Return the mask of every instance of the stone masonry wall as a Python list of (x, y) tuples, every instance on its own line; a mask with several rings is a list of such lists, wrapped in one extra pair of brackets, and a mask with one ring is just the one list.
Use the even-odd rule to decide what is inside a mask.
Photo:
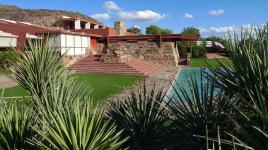
[(160, 63), (166, 65), (170, 65), (174, 66), (175, 65), (175, 61), (173, 53), (174, 46), (174, 42), (163, 42), (161, 47), (159, 47), (158, 43), (154, 42), (140, 41), (139, 42), (135, 42), (131, 43), (130, 42), (114, 43), (110, 43), (107, 52), (107, 54), (103, 55), (102, 60), (106, 62), (124, 62), (131, 59), (136, 58), (143, 59), (148, 61)]

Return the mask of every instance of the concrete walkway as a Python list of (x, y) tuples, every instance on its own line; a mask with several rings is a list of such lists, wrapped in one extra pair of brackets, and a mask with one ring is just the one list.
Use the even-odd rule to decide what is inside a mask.
[(226, 58), (226, 55), (225, 57), (223, 53), (208, 53), (207, 54), (206, 53), (207, 59), (211, 59), (220, 58)]
[(3, 89), (13, 87), (17, 85), (17, 83), (10, 79), (6, 76), (4, 75), (0, 75), (0, 89)]

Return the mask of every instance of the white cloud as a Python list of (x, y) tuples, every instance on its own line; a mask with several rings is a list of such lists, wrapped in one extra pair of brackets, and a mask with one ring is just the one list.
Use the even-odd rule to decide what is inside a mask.
[(209, 10), (209, 14), (211, 15), (215, 15), (216, 16), (224, 14), (224, 10), (222, 9), (218, 9), (216, 10)]
[(184, 14), (184, 18), (189, 19), (193, 19), (194, 16), (192, 15), (194, 14), (186, 13)]
[(136, 25), (134, 25), (134, 28), (136, 28), (140, 29), (140, 26)]
[(229, 26), (222, 26), (218, 27), (210, 27), (210, 30), (215, 33), (226, 33), (235, 31), (235, 27)]
[(102, 6), (104, 10), (109, 11), (119, 11), (120, 9), (120, 8), (115, 2), (111, 1), (107, 1), (102, 5), (104, 6)]
[(208, 32), (208, 29), (202, 28), (198, 28), (201, 33), (205, 33)]
[(99, 20), (109, 20), (110, 19), (110, 15), (107, 13), (98, 13), (100, 14), (95, 14), (91, 15), (91, 17), (96, 19)]
[(143, 11), (120, 11), (118, 14), (119, 18), (125, 20), (139, 21), (146, 22), (151, 22), (160, 20), (165, 18), (167, 16), (163, 14), (160, 14), (156, 12), (149, 10), (145, 10)]

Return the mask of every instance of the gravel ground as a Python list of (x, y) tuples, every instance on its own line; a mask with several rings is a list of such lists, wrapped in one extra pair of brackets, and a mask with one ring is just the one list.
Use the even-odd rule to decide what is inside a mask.
[(6, 76), (4, 75), (0, 75), (0, 89), (8, 88), (13, 87), (17, 85), (17, 83), (10, 79)]
[[(166, 67), (162, 69), (157, 73), (149, 77), (145, 78), (145, 80), (146, 86), (148, 90), (152, 89), (155, 83), (155, 87), (158, 91), (159, 90), (162, 88), (166, 91), (168, 90), (172, 81), (178, 70), (178, 67)], [(121, 99), (127, 96), (127, 92), (128, 94), (131, 90), (132, 89), (136, 90), (139, 88), (139, 84), (142, 88), (144, 84), (144, 80), (140, 80), (137, 84), (132, 85), (132, 86), (127, 88), (123, 91), (110, 97), (106, 102), (114, 101), (120, 99)]]

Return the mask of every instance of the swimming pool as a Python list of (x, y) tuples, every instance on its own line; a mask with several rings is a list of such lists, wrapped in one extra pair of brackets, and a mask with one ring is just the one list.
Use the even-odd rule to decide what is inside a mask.
[[(198, 91), (201, 97), (202, 92), (201, 92), (203, 87), (204, 88), (208, 83), (207, 77), (206, 79), (207, 74), (211, 74), (209, 70), (206, 68), (180, 68), (178, 72), (175, 77), (174, 81), (173, 81), (171, 86), (167, 93), (167, 99), (168, 101), (171, 100), (174, 102), (178, 101), (179, 95), (181, 98), (181, 99), (185, 98), (186, 94), (189, 96), (193, 96), (192, 91), (192, 83), (190, 80), (192, 79), (197, 81), (196, 84), (197, 88), (198, 86)], [(217, 90), (213, 91), (213, 96), (217, 95), (219, 92), (220, 91)], [(185, 93), (181, 92), (183, 91), (178, 89), (183, 89)]]

